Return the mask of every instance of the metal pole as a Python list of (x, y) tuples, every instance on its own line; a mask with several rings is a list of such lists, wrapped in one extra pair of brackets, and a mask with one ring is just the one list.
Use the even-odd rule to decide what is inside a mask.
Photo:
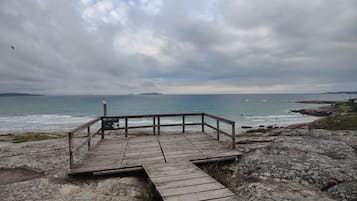
[(72, 169), (73, 167), (73, 159), (72, 144), (72, 133), (68, 133), (69, 150), (69, 169)]
[(220, 129), (219, 120), (217, 120), (216, 124), (217, 122), (217, 139), (219, 142), (220, 136)]
[(104, 124), (103, 117), (101, 117), (101, 139), (104, 139)]
[(160, 116), (156, 117), (158, 118), (158, 135), (160, 135)]
[(88, 144), (88, 150), (89, 152), (91, 148), (91, 144), (90, 131), (90, 127), (87, 128)]
[(156, 120), (154, 115), (153, 117), (153, 135), (157, 134), (156, 133)]
[(201, 130), (202, 128), (202, 133), (205, 132), (204, 125), (205, 121), (204, 123), (204, 115), (202, 112), (201, 119), (201, 128), (202, 126)]
[[(107, 116), (107, 103), (104, 99), (102, 102), (103, 106), (103, 115), (104, 117)], [(101, 119), (102, 121), (101, 135), (101, 139), (104, 139), (104, 125), (103, 118)]]
[(182, 132), (185, 133), (185, 115), (183, 115), (182, 118)]
[(235, 149), (235, 122), (233, 122), (232, 125), (232, 149)]
[(107, 116), (107, 102), (105, 101), (101, 102), (103, 103), (103, 116)]
[(128, 119), (129, 118), (125, 117), (125, 137), (129, 136), (128, 135)]

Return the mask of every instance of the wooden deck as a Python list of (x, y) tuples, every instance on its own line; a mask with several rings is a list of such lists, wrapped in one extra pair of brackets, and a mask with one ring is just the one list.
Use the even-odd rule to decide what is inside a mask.
[(224, 145), (205, 133), (192, 133), (190, 134), (163, 134), (159, 136), (122, 137), (111, 139), (103, 139), (93, 148), (87, 153), (83, 159), (81, 164), (77, 167), (70, 169), (69, 175), (88, 173), (100, 174), (97, 172), (112, 170), (138, 168), (151, 164), (161, 164), (179, 162), (185, 161), (200, 162), (204, 160), (216, 160), (240, 156), (240, 152), (231, 149), (228, 145)]
[(200, 133), (174, 134), (166, 134), (135, 137), (122, 137), (111, 139), (103, 139), (87, 153), (78, 167), (70, 169), (69, 174), (74, 175), (88, 173), (96, 175), (138, 170), (145, 170), (151, 180), (165, 201), (182, 200), (235, 200), (235, 194), (219, 183), (193, 164), (211, 161), (215, 161), (233, 159), (237, 158), (241, 153), (231, 149), (229, 145), (225, 145), (215, 139), (206, 133), (198, 132)]

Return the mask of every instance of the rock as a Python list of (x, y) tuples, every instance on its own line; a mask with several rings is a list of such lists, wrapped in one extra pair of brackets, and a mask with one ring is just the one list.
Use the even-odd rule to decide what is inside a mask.
[(338, 184), (328, 189), (328, 194), (331, 195), (332, 198), (339, 200), (348, 200), (353, 201), (357, 200), (357, 180), (349, 182), (347, 182)]
[(141, 188), (139, 188), (137, 184), (140, 183), (140, 179), (133, 177), (126, 177), (122, 178), (117, 178), (107, 179), (98, 183), (98, 185), (96, 189), (96, 191), (101, 193), (105, 195), (118, 196), (122, 196), (139, 197), (139, 196), (141, 192)]
[[(238, 142), (249, 140), (250, 143), (241, 143), (236, 147), (244, 153), (238, 162), (223, 166), (223, 170), (229, 168), (233, 173), (227, 173), (227, 180), (221, 182), (229, 186), (238, 194), (241, 200), (342, 200), (356, 200), (357, 182), (357, 154), (355, 148), (357, 144), (357, 131), (344, 131), (334, 132), (323, 130), (293, 129), (281, 129), (270, 132), (270, 136), (265, 135), (241, 138)], [(273, 135), (275, 140), (268, 141)]]
[(251, 126), (241, 126), (241, 128), (245, 129), (249, 129), (253, 127)]
[(309, 115), (320, 117), (325, 117), (331, 115), (333, 112), (331, 107), (320, 107), (318, 108), (303, 109), (295, 110), (291, 110), (291, 112), (300, 113), (300, 114)]
[[(80, 178), (70, 178), (67, 176), (68, 158), (68, 146), (66, 137), (48, 140), (27, 142), (16, 144), (10, 143), (4, 144), (0, 147), (0, 176), (4, 178), (1, 172), (7, 175), (13, 174), (12, 179), (17, 175), (21, 176), (20, 180), (14, 180), (0, 184), (0, 201), (7, 201), (44, 200), (49, 201), (65, 201), (69, 200), (78, 201), (98, 200), (105, 201), (133, 201), (140, 200), (141, 190), (145, 188), (146, 183), (145, 179), (132, 177), (124, 178), (96, 178), (92, 177)], [(84, 154), (84, 148), (76, 156), (77, 160)], [(0, 179), (0, 183), (6, 181)]]

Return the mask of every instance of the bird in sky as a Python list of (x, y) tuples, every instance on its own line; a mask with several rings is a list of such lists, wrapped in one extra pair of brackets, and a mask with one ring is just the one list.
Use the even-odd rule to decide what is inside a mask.
[(13, 47), (12, 45), (11, 48), (14, 52), (15, 48), (14, 45)]

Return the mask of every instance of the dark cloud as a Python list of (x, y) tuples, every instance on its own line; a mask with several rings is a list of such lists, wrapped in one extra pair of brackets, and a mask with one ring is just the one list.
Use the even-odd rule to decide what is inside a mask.
[[(341, 90), (355, 90), (357, 70), (357, 4), (355, 0), (335, 1), (302, 1), (269, 0), (265, 1), (218, 0), (192, 1), (89, 1), (20, 1), (5, 0), (0, 2), (0, 31), (2, 35), (0, 39), (0, 92), (30, 92), (50, 94), (116, 94), (135, 93), (145, 91), (160, 91), (166, 93), (183, 93), (296, 92), (315, 92)], [(10, 46), (15, 46), (14, 52)]]

